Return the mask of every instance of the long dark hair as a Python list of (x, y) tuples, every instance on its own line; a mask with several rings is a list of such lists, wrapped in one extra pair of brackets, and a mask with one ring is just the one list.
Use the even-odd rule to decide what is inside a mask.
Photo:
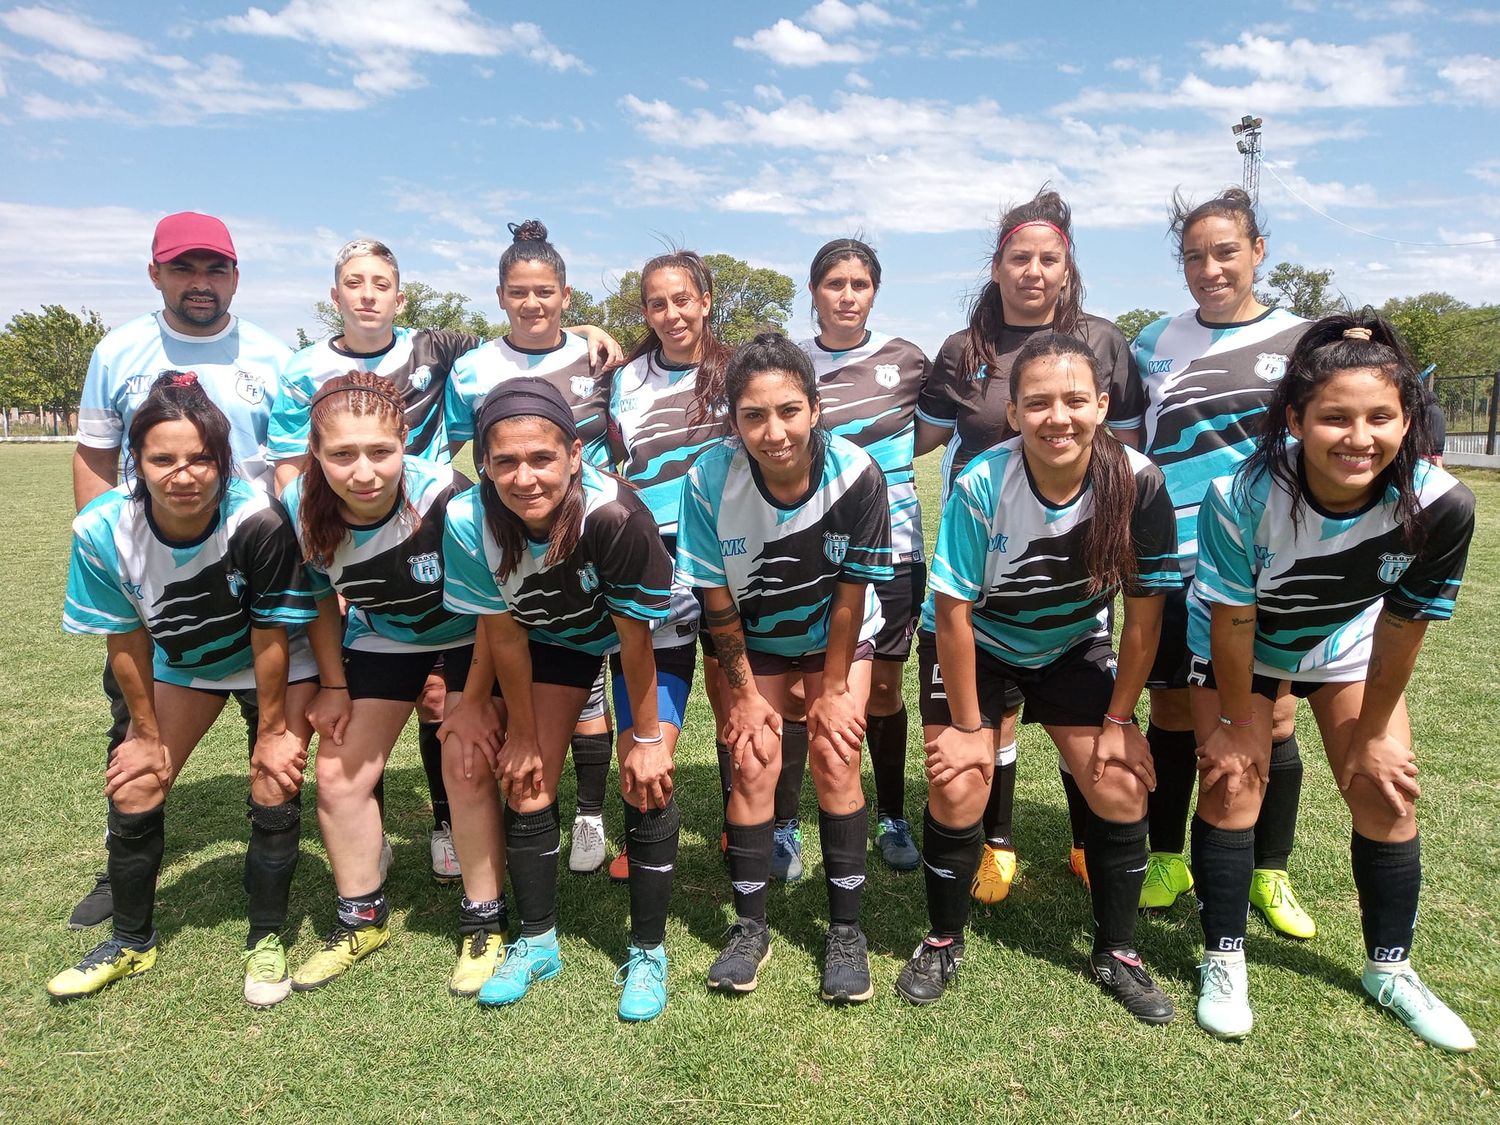
[[(992, 268), (1001, 261), (1004, 244), (1017, 229), (1027, 224), (1044, 223), (1056, 228), (1063, 236), (1066, 253), (1066, 279), (1055, 308), (1051, 327), (1059, 334), (1077, 336), (1081, 331), (1083, 283), (1077, 266), (1070, 208), (1058, 193), (1044, 186), (1031, 200), (1007, 210), (1002, 217), (991, 261)], [(991, 277), (981, 289), (972, 306), (961, 363), (965, 372), (977, 372), (982, 365), (993, 370), (998, 364), (998, 349), (1005, 326), (1003, 300), (999, 287)]]
[(725, 398), (731, 416), (753, 377), (768, 372), (782, 373), (794, 378), (811, 406), (817, 406), (819, 399), (814, 368), (806, 352), (780, 332), (765, 331), (758, 334), (750, 341), (735, 348), (729, 360), (724, 379)]
[[(711, 317), (705, 320), (700, 342), (691, 416), (687, 420), (692, 427), (716, 421), (717, 410), (723, 401), (723, 380), (730, 350), (713, 332)], [(688, 275), (700, 296), (706, 294), (713, 298), (714, 290), (711, 272), (700, 255), (690, 250), (674, 250), (649, 260), (642, 268), (640, 275), (641, 300), (644, 307), (647, 282), (652, 273), (665, 269), (681, 269)], [(644, 335), (627, 356), (627, 364), (661, 348), (661, 340), (648, 323)]]
[(230, 437), (230, 424), (221, 409), (209, 399), (196, 374), (170, 370), (160, 374), (154, 382), (146, 399), (133, 415), (127, 439), (132, 460), (137, 467), (133, 498), (144, 503), (149, 502), (149, 492), (139, 469), (144, 442), (150, 430), (161, 423), (182, 420), (192, 423), (218, 473), (217, 501), (223, 501), (235, 470)]
[[(500, 564), (494, 574), (503, 582), (515, 572), (528, 549), (529, 538), (523, 520), (504, 504), (492, 479), (486, 474), (480, 484), (480, 494), (486, 525), (501, 551)], [(543, 559), (543, 566), (555, 566), (567, 560), (575, 550), (580, 539), (585, 515), (585, 499), (583, 485), (584, 463), (581, 459), (579, 469), (572, 476), (561, 502), (556, 510), (548, 538), (548, 548)], [(515, 415), (501, 420), (488, 428), (481, 438), (486, 444), (484, 455), (488, 459), (488, 433), (496, 427), (510, 421), (528, 421), (543, 422), (555, 430), (565, 449), (571, 451), (572, 443), (557, 424), (538, 415)]]
[(1375, 369), (1396, 389), (1409, 428), (1393, 460), (1374, 483), (1381, 492), (1393, 486), (1398, 494), (1395, 515), (1408, 545), (1414, 545), (1421, 535), (1423, 516), (1415, 484), (1415, 472), (1431, 442), (1423, 387), (1405, 344), (1391, 323), (1367, 307), (1357, 312), (1337, 314), (1320, 319), (1305, 331), (1289, 358), (1286, 375), (1274, 385), (1268, 405), (1265, 426), (1251, 455), (1238, 468), (1233, 486), (1236, 502), (1245, 504), (1253, 481), (1264, 472), (1293, 495), (1292, 515), (1294, 526), (1300, 526), (1303, 502), (1300, 445), (1289, 445), (1291, 414), (1302, 420), (1309, 404), (1321, 388), (1335, 376), (1348, 370)]
[(1184, 260), (1184, 243), (1187, 232), (1203, 218), (1216, 217), (1231, 219), (1252, 245), (1266, 235), (1252, 199), (1246, 191), (1238, 187), (1229, 187), (1212, 198), (1195, 206), (1179, 189), (1174, 191), (1169, 211), (1169, 230), (1175, 245), (1176, 256), (1180, 266)]
[[(1096, 594), (1122, 586), (1136, 574), (1136, 562), (1131, 525), (1137, 497), (1134, 476), (1125, 447), (1102, 422), (1095, 428), (1086, 474), (1093, 493), (1093, 509), (1085, 534), (1085, 556), (1090, 576), (1089, 593)], [(1028, 366), (1043, 359), (1070, 357), (1082, 361), (1090, 371), (1096, 396), (1109, 391), (1109, 382), (1089, 344), (1074, 336), (1039, 332), (1031, 337), (1017, 353), (1010, 373), (1009, 394), (1018, 414), (1021, 410), (1019, 386)]]
[[(835, 266), (845, 261), (858, 261), (864, 265), (870, 277), (872, 289), (877, 294), (881, 283), (881, 266), (874, 249), (859, 237), (849, 237), (832, 240), (820, 247), (814, 257), (809, 270), (809, 289), (815, 291), (822, 281)], [(815, 326), (821, 331), (823, 327), (818, 314), (816, 300), (814, 295), (812, 311)]]
[[(398, 445), (404, 449), (407, 427), (399, 391), (391, 381), (374, 373), (355, 369), (327, 381), (315, 395), (311, 406), (308, 442), (311, 455), (302, 474), (302, 494), (298, 516), (306, 560), (322, 568), (329, 565), (337, 549), (351, 533), (340, 511), (340, 500), (329, 483), (317, 455), (324, 443), (325, 431), (333, 420), (342, 416), (378, 418), (394, 433)], [(404, 469), (395, 501), (396, 507), (411, 518), (415, 516), (406, 497)]]

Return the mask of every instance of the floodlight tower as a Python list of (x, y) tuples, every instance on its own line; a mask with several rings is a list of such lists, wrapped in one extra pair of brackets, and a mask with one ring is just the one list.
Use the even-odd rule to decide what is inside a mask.
[(1247, 115), (1231, 127), (1232, 134), (1239, 138), (1236, 149), (1244, 156), (1243, 187), (1254, 203), (1258, 204), (1261, 155), (1261, 129), (1264, 119)]

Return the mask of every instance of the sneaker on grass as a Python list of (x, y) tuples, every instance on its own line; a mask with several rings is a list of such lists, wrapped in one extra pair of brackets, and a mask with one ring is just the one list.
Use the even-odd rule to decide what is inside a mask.
[(503, 934), (486, 930), (481, 930), (462, 936), (459, 956), (449, 981), (449, 993), (456, 997), (471, 998), (477, 995), (484, 984), (495, 972), (505, 955), (505, 946)]
[(1272, 928), (1283, 935), (1301, 940), (1311, 940), (1316, 934), (1316, 924), (1299, 903), (1294, 893), (1286, 870), (1258, 869), (1253, 871), (1249, 895), (1249, 902)]
[(825, 941), (824, 963), (821, 981), (821, 999), (836, 1004), (860, 1003), (873, 997), (873, 988), (870, 976), (867, 939), (858, 925), (834, 924), (829, 927)]
[(1194, 880), (1191, 872), (1182, 856), (1176, 853), (1154, 852), (1148, 856), (1147, 869), (1140, 894), (1139, 909), (1165, 910), (1174, 905), (1180, 895), (1190, 892), (1194, 886)]
[(451, 826), (446, 821), (430, 834), (431, 867), (434, 879), (441, 884), (451, 883), (461, 878), (461, 870), (452, 837)]
[(615, 980), (616, 986), (622, 988), (618, 1009), (619, 1019), (631, 1022), (649, 1021), (662, 1013), (667, 1005), (667, 960), (664, 945), (642, 948), (631, 945), (627, 951), (627, 961), (618, 970)]
[(879, 817), (876, 834), (876, 844), (883, 862), (894, 871), (913, 871), (920, 865), (920, 856), (913, 841), (909, 822), (903, 818)]
[(726, 993), (746, 993), (754, 990), (758, 982), (758, 972), (769, 960), (771, 953), (771, 941), (768, 928), (763, 921), (739, 918), (728, 929), (726, 945), (708, 971), (707, 984), (709, 989)]
[(992, 905), (1004, 900), (1007, 896), (1016, 877), (1018, 864), (1017, 854), (1014, 849), (985, 843), (981, 854), (980, 863), (971, 885), (971, 896), (978, 902)]
[(1090, 965), (1094, 977), (1101, 987), (1136, 1019), (1148, 1024), (1166, 1024), (1174, 1018), (1174, 1009), (1170, 1000), (1156, 984), (1144, 967), (1138, 953), (1133, 949), (1120, 949), (1091, 954)]
[(802, 856), (802, 837), (799, 820), (793, 819), (774, 827), (770, 872), (772, 877), (787, 882), (795, 882), (802, 878), (804, 871)]
[(1248, 979), (1246, 962), (1243, 955), (1220, 955), (1206, 954), (1203, 962), (1199, 964), (1200, 986), (1196, 1009), (1196, 1020), (1200, 1027), (1217, 1038), (1235, 1040), (1245, 1038), (1253, 1028), (1253, 1018), (1248, 999)]
[(602, 814), (588, 814), (580, 813), (575, 816), (568, 865), (571, 872), (579, 874), (594, 874), (604, 865), (607, 855), (607, 847)]
[(562, 966), (556, 928), (531, 937), (522, 937), (506, 948), (504, 957), (493, 975), (482, 985), (477, 994), (479, 1004), (486, 1006), (503, 1006), (515, 1003), (524, 998), (533, 983), (552, 979), (560, 973)]
[(1389, 1011), (1421, 1039), (1441, 1049), (1459, 1053), (1474, 1051), (1477, 1043), (1464, 1021), (1426, 987), (1408, 963), (1403, 967), (1367, 965), (1362, 975), (1362, 988), (1381, 1007)]
[(68, 928), (76, 930), (90, 928), (111, 918), (113, 913), (112, 889), (108, 872), (99, 872), (96, 876), (94, 887), (74, 906), (67, 923)]

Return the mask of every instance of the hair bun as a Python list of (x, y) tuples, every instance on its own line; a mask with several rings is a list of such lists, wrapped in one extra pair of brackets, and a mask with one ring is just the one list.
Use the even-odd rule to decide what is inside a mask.
[(530, 219), (520, 223), (509, 223), (508, 228), (516, 243), (530, 241), (546, 242), (548, 238), (548, 231), (546, 227), (540, 220)]

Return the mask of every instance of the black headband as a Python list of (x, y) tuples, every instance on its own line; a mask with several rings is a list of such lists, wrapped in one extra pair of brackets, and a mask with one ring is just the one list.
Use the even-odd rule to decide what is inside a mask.
[(489, 429), (498, 422), (515, 417), (539, 417), (556, 424), (570, 444), (578, 436), (572, 411), (558, 389), (545, 379), (533, 376), (521, 376), (501, 382), (485, 396), (476, 413), (474, 428), (474, 455), (476, 467), (482, 472), (486, 453), (486, 436)]

